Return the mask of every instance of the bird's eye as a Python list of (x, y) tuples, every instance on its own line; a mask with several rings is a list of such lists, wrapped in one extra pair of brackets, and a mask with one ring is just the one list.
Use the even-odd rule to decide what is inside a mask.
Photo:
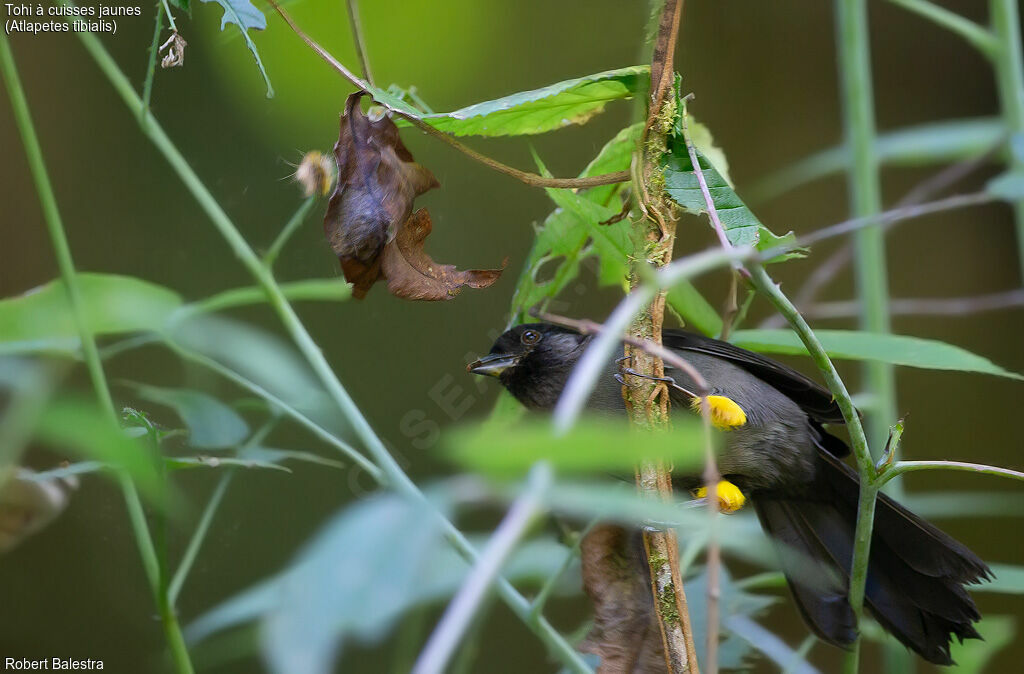
[(527, 330), (522, 333), (521, 341), (524, 345), (531, 346), (537, 344), (541, 340), (542, 334), (535, 330)]

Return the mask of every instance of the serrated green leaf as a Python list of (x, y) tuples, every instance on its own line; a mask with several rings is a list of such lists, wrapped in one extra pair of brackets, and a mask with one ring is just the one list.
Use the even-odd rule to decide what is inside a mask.
[[(597, 252), (594, 247), (586, 245), (590, 235), (590, 225), (571, 211), (559, 208), (552, 212), (538, 229), (530, 254), (518, 281), (511, 307), (512, 322), (522, 321), (527, 310), (541, 302), (555, 297), (578, 276), (581, 262)], [(607, 143), (580, 175), (584, 177), (628, 169), (643, 124), (635, 124), (620, 131)], [(623, 189), (621, 183), (578, 191), (576, 195), (608, 208), (617, 202), (614, 197)], [(556, 262), (557, 265), (550, 277), (542, 280), (538, 278), (543, 268)]]
[(548, 195), (563, 212), (577, 219), (585, 228), (599, 257), (599, 281), (601, 285), (623, 285), (628, 274), (635, 248), (632, 238), (632, 223), (627, 219), (609, 224), (600, 224), (611, 219), (617, 214), (619, 209), (602, 206), (571, 190), (552, 188), (545, 188)]
[(582, 124), (602, 111), (609, 101), (631, 98), (648, 84), (649, 66), (630, 66), (557, 83), (539, 89), (521, 92), (497, 99), (479, 103), (451, 112), (422, 116), (423, 120), (440, 130), (459, 136), (470, 135), (495, 136), (539, 134), (573, 124)]
[[(831, 358), (876, 361), (925, 369), (952, 370), (985, 373), (1019, 380), (1024, 378), (962, 348), (934, 340), (906, 336), (855, 331), (833, 330), (818, 330), (814, 332)], [(768, 353), (807, 355), (807, 351), (797, 335), (789, 330), (758, 329), (736, 331), (730, 339), (733, 343), (746, 349)]]
[(248, 32), (249, 29), (260, 30), (266, 29), (266, 16), (248, 0), (201, 0), (205, 3), (216, 2), (224, 9), (220, 27), (223, 32), (228, 24), (236, 24), (246, 44), (253, 56), (266, 85), (268, 98), (273, 97), (274, 91), (256, 46)]
[[(77, 276), (82, 298), (83, 310), (89, 330), (96, 336), (145, 331), (159, 331), (170, 314), (182, 304), (180, 296), (168, 289), (133, 277), (104, 274), (81, 273)], [(24, 353), (41, 351), (76, 353), (80, 345), (79, 333), (72, 314), (63, 281), (53, 281), (19, 296), (0, 300), (0, 354)]]
[(224, 449), (239, 445), (249, 435), (249, 428), (245, 421), (230, 407), (216, 398), (205, 393), (187, 389), (173, 389), (137, 384), (133, 386), (141, 397), (152, 402), (172, 408), (189, 428), (189, 445), (205, 449)]
[[(761, 223), (740, 198), (707, 157), (695, 150), (702, 173), (722, 225), (731, 244), (735, 246), (752, 246), (762, 251), (785, 245), (795, 245), (795, 236), (790, 232), (782, 236), (776, 235)], [(688, 213), (699, 215), (707, 213), (707, 205), (692, 164), (685, 141), (679, 137), (671, 139), (664, 166), (665, 189), (671, 198)], [(802, 256), (801, 250), (792, 250), (769, 261), (775, 262)]]
[(614, 420), (588, 419), (580, 422), (567, 435), (555, 436), (549, 421), (522, 422), (514, 427), (496, 430), (486, 425), (459, 429), (448, 434), (445, 440), (446, 454), (457, 463), (471, 469), (499, 475), (522, 475), (537, 461), (545, 460), (562, 472), (580, 472), (631, 471), (638, 461), (645, 458), (666, 460), (682, 472), (702, 465), (704, 460), (704, 433), (702, 425), (695, 419), (677, 419), (672, 430), (661, 432), (638, 431), (627, 424)]

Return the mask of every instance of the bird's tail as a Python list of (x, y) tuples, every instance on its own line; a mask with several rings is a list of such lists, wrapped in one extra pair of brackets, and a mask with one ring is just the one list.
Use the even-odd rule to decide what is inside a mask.
[[(990, 568), (969, 549), (881, 493), (877, 502), (864, 602), (882, 627), (929, 662), (950, 665), (950, 638), (980, 638), (973, 625), (981, 616), (964, 586), (990, 578)], [(798, 608), (815, 634), (829, 643), (841, 646), (851, 644), (856, 635), (852, 610), (847, 599), (859, 490), (858, 476), (851, 468), (824, 450), (819, 452), (817, 486), (803, 498), (771, 493), (754, 494), (755, 507), (765, 531), (780, 544), (780, 553), (784, 570)]]

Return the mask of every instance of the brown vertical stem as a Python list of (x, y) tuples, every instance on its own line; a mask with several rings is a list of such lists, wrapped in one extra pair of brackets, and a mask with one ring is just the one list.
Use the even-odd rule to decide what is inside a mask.
[[(674, 77), (673, 59), (683, 5), (683, 0), (664, 0), (651, 63), (651, 86), (648, 116), (641, 142), (634, 159), (633, 190), (644, 217), (637, 223), (637, 238), (643, 252), (637, 264), (650, 264), (660, 268), (670, 262), (675, 235), (676, 211), (663, 191), (660, 160), (665, 151), (666, 135), (672, 124), (674, 99), (671, 94)], [(674, 674), (698, 674), (694, 643), (678, 561), (678, 544), (674, 532), (648, 529), (643, 536), (651, 582), (651, 588), (668, 670)], [(664, 384), (634, 377), (623, 389), (623, 397), (632, 422), (651, 429), (668, 425), (669, 392)], [(647, 462), (638, 467), (636, 478), (639, 491), (653, 498), (671, 499), (672, 489), (670, 468), (664, 464)], [(660, 344), (666, 293), (659, 292), (647, 311), (638, 316), (630, 328), (630, 336)], [(660, 358), (628, 344), (625, 351), (636, 371), (658, 377), (664, 376), (664, 364)], [(630, 279), (632, 288), (638, 285), (639, 277), (635, 272)]]

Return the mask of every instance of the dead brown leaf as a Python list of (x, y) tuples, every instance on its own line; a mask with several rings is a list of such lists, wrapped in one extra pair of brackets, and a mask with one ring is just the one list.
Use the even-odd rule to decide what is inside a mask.
[(398, 232), (394, 240), (386, 245), (382, 257), (382, 274), (387, 280), (388, 290), (395, 296), (415, 300), (447, 300), (456, 296), (463, 287), (485, 288), (497, 281), (507, 263), (507, 258), (502, 264), (502, 268), (489, 270), (458, 270), (454, 265), (438, 264), (424, 251), (424, 241), (433, 229), (429, 213), (426, 209), (420, 209), (411, 215)]
[(346, 280), (353, 284), (353, 297), (362, 298), (379, 276), (381, 251), (411, 214), (415, 197), (440, 184), (428, 169), (416, 163), (400, 139), (397, 127), (387, 116), (371, 121), (360, 108), (361, 91), (349, 96), (340, 122), (339, 137), (334, 149), (338, 170), (338, 182), (329, 202), (324, 222), (325, 234), (334, 252), (339, 258)]
[(649, 573), (640, 532), (613, 525), (602, 524), (594, 527), (581, 542), (581, 556), (584, 590), (593, 602), (595, 623), (579, 649), (583, 652), (596, 654), (602, 659), (597, 674), (665, 674), (667, 670), (659, 628), (654, 610), (649, 581)]

